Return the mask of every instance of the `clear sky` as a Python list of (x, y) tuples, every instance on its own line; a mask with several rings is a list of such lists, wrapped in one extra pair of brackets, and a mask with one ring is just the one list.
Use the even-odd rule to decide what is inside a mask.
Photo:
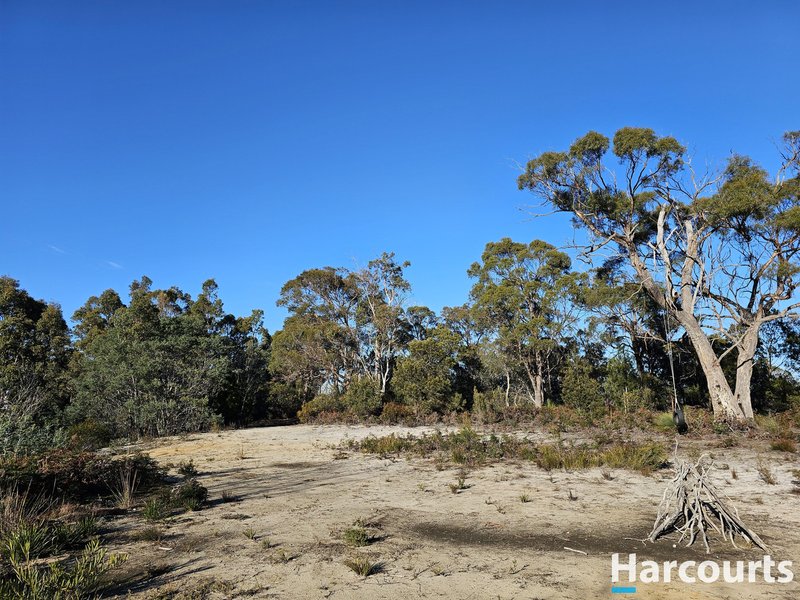
[(542, 151), (562, 148), (591, 128), (610, 135), (623, 125), (648, 126), (686, 142), (699, 160), (721, 161), (733, 150), (751, 155), (767, 167), (775, 166), (775, 144), (784, 130), (800, 128), (800, 3), (792, 1), (726, 2), (340, 1), (109, 2), (0, 0), (0, 272), (20, 280), (33, 296), (61, 302), (67, 317), (90, 296), (111, 287), (125, 293), (131, 280), (147, 273), (158, 287), (176, 285), (196, 295), (204, 278), (215, 277), (227, 309), (240, 315), (263, 307), (270, 330), (278, 329), (285, 315), (274, 306), (281, 285), (304, 269), (327, 265), (357, 267), (386, 250), (411, 263), (412, 301), (436, 308), (465, 302), (471, 284), (465, 272), (488, 242), (507, 235), (523, 242), (539, 237), (559, 246), (573, 237), (568, 221), (561, 217), (533, 220), (521, 209), (533, 199), (516, 190), (517, 164)]

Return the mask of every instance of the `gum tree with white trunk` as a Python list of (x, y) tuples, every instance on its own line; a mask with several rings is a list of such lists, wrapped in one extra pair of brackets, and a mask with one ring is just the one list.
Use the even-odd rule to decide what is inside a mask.
[[(753, 418), (750, 393), (754, 359), (762, 326), (767, 322), (800, 317), (800, 303), (794, 294), (800, 282), (800, 177), (800, 131), (784, 134), (779, 168), (773, 177), (747, 157), (733, 155), (722, 172), (698, 174), (687, 157), (685, 147), (672, 137), (658, 137), (652, 129), (627, 127), (617, 131), (612, 140), (594, 131), (576, 140), (566, 152), (546, 152), (530, 160), (518, 180), (519, 188), (532, 191), (554, 210), (570, 213), (577, 225), (589, 233), (583, 251), (588, 257), (617, 256), (624, 260), (630, 277), (686, 332), (705, 375), (715, 419), (745, 422)], [(734, 382), (726, 379), (720, 362), (731, 353), (737, 358)], [(715, 339), (725, 339), (724, 345), (715, 344)]]

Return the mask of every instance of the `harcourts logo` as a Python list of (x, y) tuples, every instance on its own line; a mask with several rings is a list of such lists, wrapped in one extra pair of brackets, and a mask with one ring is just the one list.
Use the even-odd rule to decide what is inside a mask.
[(783, 561), (777, 562), (768, 555), (757, 561), (725, 561), (721, 563), (709, 560), (700, 562), (694, 561), (668, 561), (661, 563), (647, 559), (638, 564), (636, 554), (628, 554), (627, 561), (620, 559), (620, 554), (614, 553), (612, 557), (612, 593), (625, 594), (636, 593), (636, 587), (629, 585), (615, 585), (621, 582), (634, 583), (657, 583), (682, 582), (688, 584), (726, 582), (724, 583), (762, 582), (773, 584), (786, 584), (792, 582), (794, 578), (791, 561)]

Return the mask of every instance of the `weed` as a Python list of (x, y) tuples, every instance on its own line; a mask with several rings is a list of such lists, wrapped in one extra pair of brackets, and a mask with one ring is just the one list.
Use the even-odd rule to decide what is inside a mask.
[(527, 503), (531, 502), (531, 497), (526, 493), (524, 493), (519, 496), (520, 501), (523, 503)]
[(156, 496), (146, 500), (141, 512), (143, 518), (148, 521), (158, 521), (164, 519), (169, 513), (169, 504), (161, 497)]
[(187, 478), (192, 478), (197, 476), (198, 472), (195, 465), (193, 460), (192, 459), (179, 463), (178, 469), (178, 473)]
[(45, 565), (35, 562), (21, 555), (12, 553), (8, 555), (10, 574), (0, 582), (0, 598), (27, 598), (38, 599), (61, 598), (87, 598), (93, 596), (93, 592), (97, 591), (101, 577), (126, 559), (125, 555), (109, 554), (100, 544), (96, 538), (88, 544), (74, 561), (55, 561)]
[(360, 547), (368, 545), (370, 542), (370, 538), (365, 528), (357, 523), (355, 525), (345, 530), (342, 535), (343, 541), (348, 545), (354, 547)]
[(162, 538), (164, 534), (161, 528), (154, 526), (150, 526), (136, 532), (131, 536), (134, 540), (138, 541), (159, 542)]
[(111, 486), (111, 491), (116, 503), (117, 507), (127, 510), (132, 507), (134, 499), (134, 495), (139, 485), (139, 476), (138, 472), (132, 463), (128, 462), (120, 467), (117, 481), (115, 485)]
[(208, 496), (208, 490), (194, 479), (189, 479), (180, 484), (173, 490), (172, 495), (173, 505), (187, 510), (194, 511), (199, 510), (207, 500)]
[(768, 465), (764, 463), (759, 463), (756, 468), (758, 473), (760, 477), (765, 483), (769, 485), (773, 485), (777, 484), (777, 480)]
[(249, 527), (249, 528), (243, 531), (243, 534), (247, 539), (255, 541), (257, 535), (255, 530), (251, 527)]
[(221, 497), (222, 502), (227, 503), (238, 502), (242, 499), (237, 495), (234, 494), (227, 490), (223, 490)]
[(784, 452), (793, 453), (797, 451), (797, 446), (795, 440), (788, 438), (779, 438), (771, 442), (771, 449), (775, 451), (779, 451)]
[(358, 556), (344, 561), (344, 564), (354, 572), (363, 577), (367, 577), (380, 572), (384, 569), (382, 563), (376, 562), (372, 562), (368, 557)]

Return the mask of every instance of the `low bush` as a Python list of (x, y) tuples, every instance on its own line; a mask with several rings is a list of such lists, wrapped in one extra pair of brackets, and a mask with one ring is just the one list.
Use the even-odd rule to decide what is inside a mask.
[(545, 470), (562, 469), (570, 470), (594, 467), (623, 468), (647, 474), (667, 465), (667, 451), (662, 444), (653, 442), (641, 443), (621, 441), (612, 438), (600, 439), (593, 444), (569, 445), (557, 443), (539, 444), (527, 439), (509, 435), (498, 436), (493, 434), (484, 436), (465, 426), (460, 431), (444, 434), (437, 432), (416, 437), (410, 435), (403, 437), (392, 435), (380, 437), (370, 436), (358, 442), (352, 440), (349, 446), (363, 452), (383, 455), (411, 454), (471, 467), (506, 459), (512, 459), (532, 461)]
[(144, 490), (162, 481), (165, 474), (155, 461), (147, 455), (139, 454), (123, 458), (114, 458), (97, 454), (92, 452), (70, 451), (59, 449), (35, 456), (13, 455), (3, 455), (0, 459), (0, 487), (7, 489), (27, 489), (32, 496), (47, 495), (68, 500), (85, 500), (107, 495), (119, 485), (121, 472), (135, 473), (139, 488)]
[(193, 511), (199, 510), (206, 502), (208, 498), (208, 490), (194, 479), (189, 479), (176, 486), (172, 491), (172, 505), (178, 508)]

